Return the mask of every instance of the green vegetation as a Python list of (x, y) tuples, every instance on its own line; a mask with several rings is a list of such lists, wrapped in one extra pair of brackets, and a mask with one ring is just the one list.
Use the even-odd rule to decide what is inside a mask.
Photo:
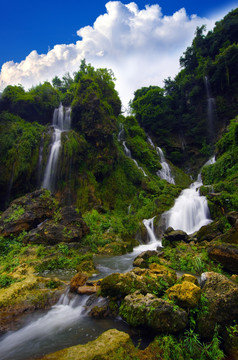
[[(236, 68), (238, 56), (237, 37), (237, 17), (238, 9), (235, 9), (218, 22), (213, 30), (204, 35), (205, 26), (198, 27), (192, 44), (186, 50), (180, 60), (182, 69), (174, 79), (169, 78), (164, 81), (164, 89), (156, 86), (143, 87), (135, 92), (131, 105), (132, 110), (141, 125), (155, 140), (157, 144), (166, 149), (168, 158), (175, 164), (185, 169), (190, 166), (198, 171), (205, 159), (212, 155), (214, 142), (218, 139), (219, 132), (230, 119), (237, 115), (237, 88), (238, 80)], [(209, 129), (207, 106), (207, 96), (206, 81), (209, 81), (211, 95), (216, 101), (216, 112), (213, 119), (214, 122)]]

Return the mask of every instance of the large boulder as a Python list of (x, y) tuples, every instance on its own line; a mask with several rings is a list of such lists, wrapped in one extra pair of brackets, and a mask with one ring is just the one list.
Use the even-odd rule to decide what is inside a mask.
[(80, 215), (73, 206), (66, 206), (59, 210), (52, 219), (47, 220), (38, 225), (35, 229), (31, 230), (24, 238), (24, 242), (27, 243), (43, 244), (54, 245), (63, 242), (69, 243), (74, 242), (79, 242), (83, 237), (89, 233), (89, 229), (84, 221)]
[(120, 314), (124, 320), (128, 323), (133, 326), (145, 326), (151, 328), (157, 332), (174, 333), (183, 330), (187, 326), (188, 320), (188, 316), (186, 312), (178, 307), (175, 308), (172, 304), (151, 294), (144, 295), (139, 293), (134, 293), (126, 296), (120, 308)]
[[(102, 334), (95, 340), (88, 343), (84, 345), (78, 345), (67, 348), (45, 356), (40, 360), (94, 360), (98, 359), (103, 360), (109, 360), (114, 353), (119, 349), (127, 348), (126, 351), (130, 348), (134, 348), (129, 335), (123, 332), (119, 331), (115, 329), (110, 329)], [(127, 355), (126, 352), (122, 355), (124, 359)]]
[(138, 290), (143, 294), (150, 293), (154, 293), (160, 295), (169, 287), (173, 285), (176, 281), (177, 277), (175, 271), (171, 270), (164, 266), (156, 264), (151, 264), (149, 269), (134, 268), (132, 271), (123, 274), (117, 273), (112, 274), (108, 276), (101, 281), (101, 290), (102, 296), (123, 297)]
[(200, 299), (201, 295), (201, 289), (197, 286), (191, 282), (187, 281), (184, 281), (180, 284), (176, 284), (170, 288), (166, 290), (166, 293), (170, 299), (174, 300), (176, 304), (177, 304), (181, 307), (186, 309), (189, 308), (194, 308), (198, 303)]
[(209, 248), (208, 249), (208, 254), (211, 259), (221, 264), (223, 268), (234, 273), (238, 274), (238, 246), (229, 244), (217, 244), (219, 245), (214, 245)]
[(170, 243), (172, 243), (182, 241), (187, 242), (189, 241), (189, 237), (187, 233), (181, 230), (175, 230), (171, 227), (170, 227), (165, 231), (164, 235), (164, 239)]
[(206, 241), (210, 242), (211, 241), (222, 234), (220, 223), (219, 221), (217, 222), (213, 222), (207, 225), (202, 226), (196, 234), (197, 240), (199, 242)]
[(238, 318), (238, 285), (223, 275), (213, 272), (208, 272), (201, 275), (202, 285), (202, 293), (208, 301), (207, 306), (206, 312), (200, 313), (198, 318), (197, 329), (202, 338), (212, 338), (217, 323), (219, 325), (221, 330), (232, 324), (233, 320)]
[(2, 215), (0, 221), (0, 235), (2, 236), (17, 235), (23, 231), (28, 231), (37, 227), (41, 223), (47, 219), (52, 217), (54, 213), (58, 206), (54, 198), (48, 190), (42, 189), (28, 194), (15, 200), (11, 203), (9, 207)]

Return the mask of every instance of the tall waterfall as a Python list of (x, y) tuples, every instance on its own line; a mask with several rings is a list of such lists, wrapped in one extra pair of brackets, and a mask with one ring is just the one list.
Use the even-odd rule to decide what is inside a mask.
[(207, 109), (208, 127), (209, 135), (212, 140), (214, 136), (214, 123), (216, 115), (216, 104), (215, 100), (212, 96), (211, 88), (210, 85), (209, 80), (207, 76), (205, 76), (204, 80), (205, 84), (207, 100)]
[(167, 162), (166, 162), (164, 154), (161, 148), (160, 147), (156, 147), (157, 154), (160, 156), (161, 163), (162, 169), (160, 170), (158, 170), (157, 174), (161, 179), (165, 179), (168, 182), (172, 184), (175, 184), (175, 181), (171, 173), (171, 170)]
[(55, 109), (54, 111), (52, 124), (53, 128), (53, 132), (52, 139), (51, 148), (46, 167), (43, 180), (42, 187), (54, 191), (55, 189), (56, 181), (57, 177), (58, 165), (59, 156), (61, 145), (61, 133), (64, 131), (70, 130), (71, 124), (71, 116), (70, 118), (71, 108), (64, 108), (62, 104), (60, 104), (59, 108)]

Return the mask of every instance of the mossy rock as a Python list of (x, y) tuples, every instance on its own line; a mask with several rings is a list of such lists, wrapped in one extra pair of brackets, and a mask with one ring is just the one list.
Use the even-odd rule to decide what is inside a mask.
[(191, 282), (187, 281), (183, 281), (181, 284), (177, 284), (166, 290), (166, 293), (170, 299), (174, 300), (176, 304), (177, 304), (181, 307), (186, 309), (189, 308), (195, 308), (198, 303), (201, 297), (201, 289), (197, 286)]
[(151, 264), (149, 269), (136, 268), (129, 272), (123, 274), (115, 273), (108, 276), (102, 280), (101, 285), (101, 292), (102, 296), (107, 296), (120, 298), (125, 296), (138, 290), (144, 294), (149, 293), (153, 293), (158, 295), (162, 295), (164, 291), (175, 283), (177, 278), (175, 271), (169, 269), (164, 266), (156, 264)]
[(119, 331), (115, 329), (112, 329), (105, 332), (101, 335), (95, 340), (88, 343), (84, 345), (78, 345), (58, 351), (54, 353), (45, 356), (40, 359), (43, 360), (104, 360), (111, 360), (113, 355), (119, 348), (123, 347), (127, 349), (122, 358), (126, 358), (128, 351), (128, 346), (132, 349), (134, 348), (129, 335), (123, 332)]
[(139, 293), (135, 293), (133, 294), (127, 295), (123, 301), (119, 312), (123, 319), (133, 326), (145, 326), (153, 329), (158, 332), (175, 333), (182, 330), (187, 326), (188, 318), (187, 313), (183, 310), (178, 307), (176, 308), (170, 303), (151, 294), (144, 295)]
[(181, 283), (182, 282), (185, 281), (190, 282), (198, 286), (199, 285), (198, 280), (196, 277), (190, 274), (183, 274), (181, 278), (179, 279)]
[(224, 331), (225, 328), (233, 323), (233, 320), (238, 318), (238, 285), (234, 282), (230, 280), (225, 276), (214, 272), (208, 272), (201, 275), (202, 283), (202, 293), (207, 299), (207, 309), (206, 313), (199, 314), (197, 325), (197, 330), (201, 337), (211, 339), (214, 333), (216, 325), (220, 325), (219, 327), (220, 331)]
[(66, 284), (56, 278), (55, 279), (45, 278), (34, 275), (35, 269), (26, 265), (22, 265), (15, 269), (15, 271), (9, 274), (11, 276), (19, 281), (4, 289), (0, 289), (0, 306), (2, 315), (0, 321), (0, 331), (8, 330), (12, 322), (16, 320), (16, 317), (25, 313), (26, 312), (31, 312), (37, 309), (42, 309), (47, 308), (57, 302), (59, 297), (66, 287)]

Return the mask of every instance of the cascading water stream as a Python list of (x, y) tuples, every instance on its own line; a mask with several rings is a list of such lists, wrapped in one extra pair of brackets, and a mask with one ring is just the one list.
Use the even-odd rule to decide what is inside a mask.
[(161, 162), (162, 169), (160, 170), (158, 170), (157, 174), (161, 179), (165, 179), (168, 182), (172, 184), (175, 184), (175, 181), (171, 173), (170, 167), (169, 166), (165, 159), (164, 153), (160, 147), (156, 147), (157, 154), (159, 155)]
[[(1, 360), (22, 360), (33, 359), (58, 350), (64, 348), (78, 344), (83, 344), (98, 337), (103, 332), (114, 327), (122, 331), (130, 332), (129, 326), (124, 322), (119, 319), (102, 319), (99, 321), (88, 316), (87, 303), (89, 296), (84, 296), (74, 295), (68, 296), (68, 291), (61, 297), (56, 305), (44, 315), (32, 320), (31, 315), (31, 322), (15, 332), (10, 332), (5, 335), (0, 342), (0, 348)], [(115, 272), (127, 272), (133, 268), (133, 261), (137, 255), (146, 250), (154, 250), (161, 246), (161, 241), (155, 237), (153, 224), (154, 218), (142, 220), (145, 226), (150, 240), (148, 244), (143, 244), (134, 248), (133, 252), (125, 255), (110, 257), (97, 257), (96, 262), (97, 269), (101, 272), (98, 275), (93, 277), (93, 280), (104, 277)], [(97, 305), (97, 302), (92, 305)]]
[[(204, 196), (200, 196), (199, 191), (200, 187), (203, 185), (200, 173), (196, 182), (192, 183), (188, 189), (183, 190), (179, 197), (176, 199), (175, 204), (168, 212), (163, 215), (165, 218), (166, 224), (166, 228), (171, 227), (176, 230), (182, 230), (189, 234), (191, 234), (199, 230), (203, 226), (208, 224), (212, 221), (210, 215), (206, 197)], [(208, 160), (204, 166), (212, 164), (215, 162), (215, 157)]]
[(118, 141), (122, 142), (122, 143), (124, 150), (125, 155), (131, 159), (136, 165), (138, 169), (142, 171), (144, 176), (148, 176), (147, 175), (144, 170), (141, 166), (139, 166), (138, 162), (134, 159), (132, 157), (131, 152), (128, 148), (124, 139), (125, 137), (125, 133), (124, 128), (122, 124), (120, 124), (120, 130), (118, 136)]
[(150, 145), (154, 148), (155, 148), (158, 155), (160, 157), (160, 161), (162, 168), (161, 170), (158, 170), (156, 174), (162, 179), (163, 179), (172, 184), (175, 184), (175, 181), (171, 173), (171, 169), (170, 169), (169, 165), (166, 160), (163, 152), (161, 148), (155, 146), (151, 138), (148, 135), (147, 139)]
[(71, 122), (70, 114), (71, 110), (69, 107), (65, 109), (61, 103), (59, 108), (54, 110), (52, 125), (54, 130), (52, 137), (52, 143), (51, 148), (46, 167), (43, 180), (42, 187), (52, 191), (52, 193), (55, 189), (58, 168), (59, 156), (61, 145), (61, 136), (62, 132), (70, 130)]
[[(88, 316), (85, 307), (88, 297), (75, 295), (71, 300), (66, 293), (52, 309), (43, 316), (39, 317), (34, 321), (31, 314), (31, 323), (12, 333), (8, 333), (1, 339), (0, 348), (1, 360), (22, 360), (33, 359), (43, 355), (54, 351), (81, 343), (85, 343), (96, 338), (104, 331), (110, 328), (116, 328), (120, 330), (129, 332), (129, 329), (125, 323), (117, 320), (109, 320), (107, 319), (98, 321)], [(183, 191), (176, 201), (174, 207), (168, 212), (164, 214), (168, 220), (167, 225), (191, 233), (197, 230), (202, 226), (211, 222), (205, 197), (199, 195), (199, 187), (203, 184), (199, 179), (189, 187), (190, 188)], [(95, 263), (100, 273), (92, 279), (102, 278), (112, 273), (117, 272), (123, 273), (132, 269), (133, 265), (133, 261), (137, 255), (146, 250), (155, 250), (163, 245), (161, 240), (157, 239), (154, 232), (154, 218), (150, 219), (144, 219), (143, 223), (147, 230), (149, 242), (138, 246), (134, 248), (133, 252), (125, 255), (110, 257), (97, 257)], [(210, 164), (214, 162), (214, 158), (205, 164)]]

